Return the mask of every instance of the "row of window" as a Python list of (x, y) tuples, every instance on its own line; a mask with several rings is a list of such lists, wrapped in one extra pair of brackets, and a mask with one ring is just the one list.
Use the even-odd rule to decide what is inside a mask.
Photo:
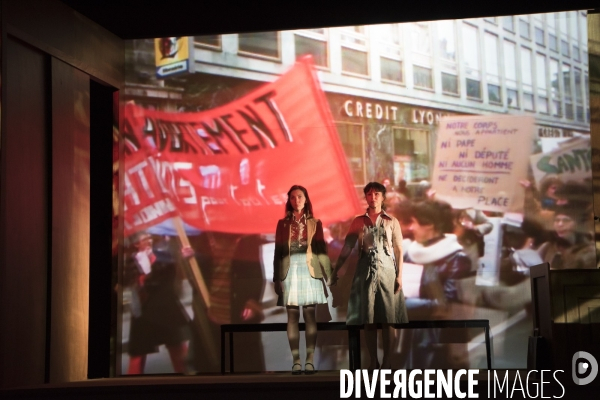
[[(455, 21), (445, 20), (432, 22), (420, 22), (408, 24), (388, 24), (368, 26), (356, 26), (337, 28), (341, 33), (342, 47), (368, 52), (367, 33), (375, 37), (382, 48), (380, 53), (388, 53), (392, 58), (403, 54), (402, 33), (408, 33), (411, 50), (426, 55), (431, 55), (432, 27), (435, 31), (440, 59), (456, 61), (456, 42)], [(569, 43), (569, 35), (557, 33), (550, 24), (541, 24), (542, 19), (546, 14), (537, 14), (532, 17), (539, 24), (534, 27), (535, 45), (548, 48), (552, 51), (568, 58), (572, 56), (575, 61), (587, 61), (587, 49), (580, 49), (580, 43), (587, 44), (587, 21), (584, 13), (572, 12), (576, 16), (572, 18), (563, 17), (557, 19), (566, 25), (568, 20), (572, 30)], [(280, 39), (278, 31), (241, 34), (238, 35), (238, 51), (242, 54), (252, 55), (280, 60)], [(312, 53), (315, 57), (317, 65), (328, 68), (328, 39), (329, 28), (320, 28), (297, 31), (295, 37), (296, 54)], [(469, 22), (462, 24), (462, 35), (467, 44), (463, 49), (466, 59), (476, 57), (476, 53), (472, 55), (469, 50), (477, 45), (477, 27)], [(195, 41), (198, 45), (221, 50), (221, 38), (218, 34), (207, 36), (196, 36)], [(529, 16), (519, 16), (520, 31), (520, 38), (531, 40)], [(504, 30), (514, 33), (514, 16), (502, 17)], [(485, 18), (487, 22), (496, 22), (497, 18)], [(549, 17), (555, 14), (548, 14), (548, 21), (555, 20)], [(495, 35), (486, 30), (486, 35)], [(403, 25), (409, 26), (403, 29)]]
[[(530, 18), (534, 21), (535, 46), (510, 35), (503, 37), (474, 25), (469, 21), (442, 21), (335, 28), (338, 34), (341, 73), (365, 77), (371, 76), (372, 61), (371, 52), (377, 53), (381, 81), (405, 86), (406, 64), (411, 64), (413, 88), (435, 92), (434, 75), (440, 79), (441, 92), (446, 95), (461, 97), (461, 82), (467, 98), (518, 109), (537, 112), (584, 122), (583, 104), (590, 104), (584, 93), (588, 92), (588, 71), (581, 62), (581, 53), (578, 40), (573, 42), (571, 51), (565, 35), (561, 36), (562, 51), (558, 53), (558, 39), (554, 33), (559, 20), (559, 36), (567, 32), (565, 26), (572, 26), (571, 35), (586, 29), (585, 13), (572, 12), (576, 18), (555, 18), (553, 14), (513, 17), (502, 17), (504, 30), (515, 32), (514, 18), (524, 25), (519, 28), (520, 36), (529, 35)], [(330, 28), (295, 31), (292, 36), (295, 56), (312, 55), (316, 65), (326, 69), (330, 69)], [(280, 32), (261, 32), (237, 35), (239, 54), (280, 60)], [(194, 38), (200, 46), (221, 49), (221, 36), (204, 36)], [(487, 18), (486, 23), (498, 24), (498, 18)], [(403, 33), (408, 34), (406, 46), (402, 41)], [(432, 43), (437, 44), (434, 58)], [(550, 46), (545, 49), (546, 37)], [(367, 32), (373, 40), (367, 41)], [(462, 52), (457, 57), (457, 47)], [(566, 58), (573, 54), (573, 61)]]

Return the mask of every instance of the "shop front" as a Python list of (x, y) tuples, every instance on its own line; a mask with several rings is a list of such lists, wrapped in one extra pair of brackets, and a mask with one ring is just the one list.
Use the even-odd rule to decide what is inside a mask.
[(326, 93), (337, 128), (353, 177), (355, 186), (359, 189), (370, 181), (381, 181), (388, 178), (393, 186), (397, 186), (400, 180), (404, 180), (410, 185), (425, 181), (430, 181), (434, 159), (436, 131), (441, 117), (460, 114), (443, 110), (340, 94)]

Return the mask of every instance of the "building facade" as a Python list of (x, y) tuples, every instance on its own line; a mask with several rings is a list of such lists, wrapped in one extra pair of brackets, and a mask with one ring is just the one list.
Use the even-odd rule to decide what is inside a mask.
[(199, 110), (215, 107), (235, 99), (264, 82), (273, 81), (293, 65), (298, 57), (312, 55), (322, 87), (326, 94), (357, 188), (372, 180), (388, 179), (396, 183), (402, 178), (412, 183), (430, 179), (434, 155), (436, 128), (442, 115), (510, 114), (534, 116), (539, 142), (550, 142), (580, 134), (589, 134), (590, 115), (588, 73), (587, 17), (585, 11), (470, 19), (236, 34), (194, 37), (193, 55), (194, 73), (159, 80), (154, 77), (152, 41), (133, 41), (128, 51), (128, 65), (136, 65), (127, 74), (125, 97), (146, 106), (170, 111)]

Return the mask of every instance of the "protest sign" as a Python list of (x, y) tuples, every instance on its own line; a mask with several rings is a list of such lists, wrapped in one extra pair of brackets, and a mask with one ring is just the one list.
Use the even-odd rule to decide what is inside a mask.
[(437, 140), (432, 186), (436, 191), (436, 199), (447, 201), (456, 209), (470, 208), (498, 212), (523, 212), (524, 192), (518, 181), (527, 178), (527, 161), (531, 152), (534, 132), (534, 119), (529, 117), (503, 116), (492, 115), (488, 116), (461, 116), (443, 117), (440, 122)]
[(282, 218), (289, 188), (296, 183), (307, 188), (317, 217), (321, 217), (325, 224), (346, 219), (360, 212), (360, 208), (346, 160), (328, 105), (321, 90), (310, 59), (304, 59), (276, 81), (267, 84), (227, 105), (202, 112), (170, 113), (144, 109), (131, 104), (125, 106), (123, 132), (126, 159), (140, 152), (152, 158), (152, 165), (165, 193), (185, 222), (200, 230), (243, 233), (268, 233), (274, 231), (277, 219)]
[(575, 137), (559, 144), (558, 148), (548, 153), (533, 154), (530, 158), (531, 165), (538, 188), (540, 187), (540, 183), (546, 176), (551, 175), (560, 178), (563, 182), (572, 181), (582, 182), (586, 179), (591, 178), (591, 169), (592, 165), (591, 152), (590, 137)]

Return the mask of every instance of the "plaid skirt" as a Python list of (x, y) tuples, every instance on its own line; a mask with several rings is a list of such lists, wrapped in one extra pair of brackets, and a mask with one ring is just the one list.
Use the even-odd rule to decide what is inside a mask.
[(306, 253), (297, 253), (291, 255), (289, 272), (283, 282), (283, 306), (301, 306), (319, 304), (326, 304), (327, 300), (325, 294), (325, 288), (322, 279), (313, 278), (310, 274), (307, 264), (307, 260)]

